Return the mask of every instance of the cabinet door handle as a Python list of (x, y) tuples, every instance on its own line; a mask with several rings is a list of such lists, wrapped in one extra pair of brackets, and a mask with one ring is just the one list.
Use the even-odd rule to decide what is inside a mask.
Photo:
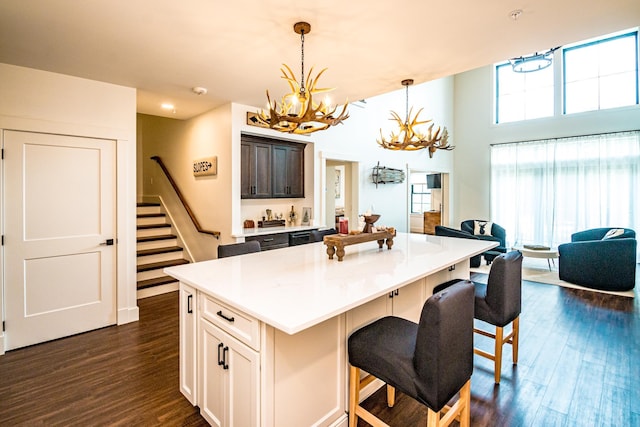
[(263, 239), (263, 242), (269, 242), (274, 241), (274, 238), (267, 238)]
[(187, 313), (193, 313), (192, 306), (192, 299), (193, 295), (189, 294), (187, 298)]
[(223, 314), (221, 310), (217, 312), (217, 315), (221, 317), (229, 322), (234, 322), (235, 318), (233, 317), (228, 317)]
[(222, 365), (225, 370), (229, 369), (229, 366), (227, 362), (227, 358), (229, 347), (227, 346), (225, 346), (223, 350), (223, 363)]
[[(217, 349), (218, 355), (218, 364), (219, 366), (224, 364), (224, 362), (222, 358), (221, 359), (221, 350), (224, 346), (224, 344), (222, 342), (218, 344), (218, 351)], [(222, 356), (223, 358), (224, 356), (224, 355)]]

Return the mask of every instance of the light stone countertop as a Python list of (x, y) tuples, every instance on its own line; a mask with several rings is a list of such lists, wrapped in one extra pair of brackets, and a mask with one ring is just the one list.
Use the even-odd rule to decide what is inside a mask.
[(410, 283), (495, 247), (498, 243), (480, 240), (451, 238), (420, 234), (397, 233), (392, 249), (379, 249), (376, 241), (352, 245), (345, 248), (346, 254), (342, 262), (328, 259), (325, 245), (321, 242), (166, 268), (165, 273), (239, 310), (288, 334), (295, 334)]

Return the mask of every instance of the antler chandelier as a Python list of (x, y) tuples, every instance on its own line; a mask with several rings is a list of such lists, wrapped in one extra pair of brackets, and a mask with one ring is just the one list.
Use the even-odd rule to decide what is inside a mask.
[(392, 132), (389, 138), (385, 139), (382, 135), (382, 129), (380, 130), (381, 138), (377, 141), (379, 145), (386, 149), (412, 151), (423, 149), (428, 149), (430, 159), (436, 149), (451, 150), (455, 148), (448, 143), (448, 132), (445, 126), (441, 129), (439, 126), (435, 131), (433, 122), (428, 128), (426, 134), (419, 132), (417, 126), (431, 122), (432, 120), (427, 120), (419, 121), (418, 118), (423, 109), (422, 108), (412, 117), (412, 107), (409, 111), (408, 102), (408, 92), (409, 86), (413, 84), (413, 79), (407, 79), (400, 82), (406, 89), (406, 115), (404, 121), (396, 112), (392, 111), (390, 120), (394, 120), (398, 123), (399, 131), (396, 133)]
[(281, 67), (282, 76), (288, 83), (292, 92), (283, 96), (279, 106), (276, 101), (272, 102), (268, 90), (266, 92), (269, 109), (268, 113), (262, 110), (258, 113), (257, 118), (260, 123), (278, 131), (297, 134), (307, 134), (324, 129), (338, 124), (349, 117), (347, 110), (347, 103), (345, 103), (339, 115), (335, 115), (337, 107), (332, 108), (325, 100), (318, 103), (313, 100), (313, 96), (322, 93), (331, 91), (333, 88), (316, 88), (317, 82), (326, 69), (319, 72), (316, 77), (312, 78), (313, 66), (306, 77), (308, 86), (305, 88), (304, 62), (304, 36), (310, 32), (310, 24), (305, 22), (299, 22), (294, 25), (294, 31), (301, 36), (301, 78), (299, 84), (290, 67), (285, 64)]

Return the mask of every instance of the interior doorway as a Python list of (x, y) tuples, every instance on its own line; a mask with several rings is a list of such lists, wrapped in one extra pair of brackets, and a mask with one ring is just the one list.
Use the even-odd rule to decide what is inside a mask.
[(337, 223), (341, 218), (347, 220), (349, 225), (349, 230), (357, 228), (359, 209), (358, 203), (359, 197), (359, 162), (349, 159), (332, 158), (328, 156), (321, 156), (321, 173), (322, 177), (320, 180), (324, 188), (320, 192), (321, 196), (320, 198), (321, 226), (325, 226), (331, 228), (337, 227)]
[(434, 225), (443, 225), (448, 226), (449, 222), (449, 174), (436, 171), (410, 169), (408, 175), (409, 175), (407, 192), (408, 208), (409, 216), (408, 221), (409, 225), (408, 230), (413, 233), (421, 233), (434, 234)]

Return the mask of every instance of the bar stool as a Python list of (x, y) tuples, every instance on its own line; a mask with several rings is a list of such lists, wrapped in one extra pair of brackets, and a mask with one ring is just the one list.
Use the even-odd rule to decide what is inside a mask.
[(222, 258), (250, 253), (259, 252), (261, 251), (260, 243), (256, 240), (252, 241), (231, 244), (223, 245), (219, 245), (217, 250), (218, 252), (218, 258)]
[[(456, 418), (462, 427), (470, 426), (470, 379), (473, 368), (473, 315), (474, 295), (472, 282), (467, 281), (458, 283), (430, 297), (424, 305), (418, 324), (398, 317), (386, 316), (354, 332), (348, 339), (348, 350), (350, 367), (349, 404), (349, 427), (356, 427), (358, 416), (373, 426), (387, 426), (381, 420), (359, 405), (359, 396), (361, 388), (378, 378), (387, 383), (387, 405), (391, 407), (395, 404), (395, 388), (428, 407), (427, 426), (447, 426)], [(451, 407), (445, 405), (459, 392), (459, 397)], [(360, 370), (366, 371), (369, 375), (360, 380)]]
[[(500, 384), (503, 347), (506, 343), (512, 345), (512, 358), (513, 364), (517, 364), (518, 358), (519, 332), (519, 316), (521, 312), (522, 262), (522, 254), (518, 251), (512, 251), (498, 256), (493, 260), (489, 274), (487, 284), (473, 282), (475, 289), (475, 296), (474, 317), (488, 324), (495, 326), (495, 333), (478, 328), (474, 328), (474, 332), (495, 340), (493, 354), (477, 348), (474, 349), (474, 353), (494, 361), (494, 379), (496, 384)], [(437, 286), (433, 292), (438, 292), (458, 282), (458, 280), (453, 280)], [(511, 332), (505, 335), (504, 328), (511, 324)]]

